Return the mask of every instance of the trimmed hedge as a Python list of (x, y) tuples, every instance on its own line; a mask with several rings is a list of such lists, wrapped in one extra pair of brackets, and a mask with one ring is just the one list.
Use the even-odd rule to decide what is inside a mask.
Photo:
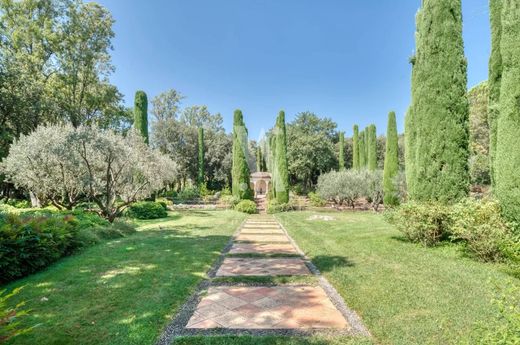
[(165, 203), (146, 201), (137, 202), (129, 206), (126, 213), (128, 217), (139, 219), (154, 219), (167, 217), (167, 211)]
[(237, 211), (249, 214), (253, 214), (257, 213), (257, 210), (256, 203), (250, 200), (241, 200), (237, 205), (236, 203), (235, 210)]

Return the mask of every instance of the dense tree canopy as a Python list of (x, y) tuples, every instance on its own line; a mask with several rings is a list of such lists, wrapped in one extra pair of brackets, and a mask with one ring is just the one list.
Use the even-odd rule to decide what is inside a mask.
[(470, 152), (469, 165), (471, 180), (471, 184), (482, 185), (486, 185), (490, 184), (490, 159), (489, 155), (490, 141), (490, 130), (488, 120), (488, 108), (489, 92), (488, 85), (485, 81), (468, 91), (469, 111), (469, 130)]

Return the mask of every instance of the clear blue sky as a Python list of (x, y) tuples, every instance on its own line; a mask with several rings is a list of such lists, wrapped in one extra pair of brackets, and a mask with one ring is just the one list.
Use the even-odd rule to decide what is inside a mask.
[[(251, 139), (257, 139), (262, 129), (271, 128), (279, 110), (284, 109), (289, 122), (299, 112), (308, 110), (335, 120), (340, 129), (351, 135), (353, 123), (362, 126), (375, 122), (379, 135), (385, 132), (388, 110), (397, 111), (398, 125), (402, 132), (404, 115), (410, 100), (410, 67), (408, 60), (414, 50), (415, 15), (421, 0), (182, 0), (98, 0), (110, 10), (116, 20), (113, 59), (116, 71), (110, 80), (123, 92), (128, 105), (133, 104), (133, 95), (138, 88), (146, 91), (149, 99), (170, 88), (175, 88), (186, 96), (183, 105), (207, 105), (212, 113), (219, 112), (223, 115), (226, 129), (231, 130), (233, 109), (242, 108)], [(488, 15), (488, 0), (463, 0), (464, 32), (466, 55), (468, 59), (468, 85), (472, 86), (487, 78), (487, 65), (490, 48), (490, 39)]]

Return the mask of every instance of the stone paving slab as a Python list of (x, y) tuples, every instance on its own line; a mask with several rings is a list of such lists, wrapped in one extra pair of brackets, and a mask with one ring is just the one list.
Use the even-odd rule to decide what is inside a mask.
[(289, 243), (290, 242), (287, 236), (285, 235), (281, 235), (269, 234), (265, 235), (259, 234), (239, 234), (235, 239), (235, 241), (239, 241), (263, 243), (267, 243), (274, 242), (278, 243), (280, 242), (285, 243)]
[(247, 223), (243, 225), (243, 228), (259, 228), (276, 229), (280, 229), (282, 228), (278, 225), (274, 224), (247, 224)]
[(345, 329), (350, 326), (343, 316), (332, 303), (322, 288), (317, 286), (285, 286), (263, 287), (221, 287), (210, 287), (207, 295), (200, 302), (186, 327), (190, 329), (226, 328), (237, 329)]
[(220, 267), (216, 273), (216, 277), (233, 276), (269, 276), (292, 275), (310, 275), (311, 273), (301, 258), (229, 258), (225, 258)]
[(282, 229), (278, 228), (242, 228), (240, 232), (240, 234), (261, 234), (263, 235), (268, 234), (272, 234), (285, 235), (284, 231)]
[(297, 250), (290, 244), (264, 243), (234, 243), (229, 252), (231, 254), (298, 254)]

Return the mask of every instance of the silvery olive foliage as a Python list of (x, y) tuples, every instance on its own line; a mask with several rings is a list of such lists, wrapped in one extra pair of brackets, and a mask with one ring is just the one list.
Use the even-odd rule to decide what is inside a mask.
[(321, 175), (318, 180), (317, 191), (318, 195), (323, 199), (331, 201), (340, 206), (345, 205), (354, 208), (357, 199), (364, 198), (370, 201), (373, 209), (377, 211), (379, 206), (383, 200), (383, 174), (381, 170), (370, 171), (366, 170), (359, 170), (349, 169), (351, 170), (334, 171)]
[(176, 178), (176, 165), (170, 158), (156, 150), (149, 148), (138, 133), (131, 131), (125, 136), (93, 126), (82, 126), (75, 128), (69, 125), (58, 125), (54, 126), (41, 126), (29, 135), (23, 135), (13, 143), (9, 156), (1, 163), (2, 172), (16, 185), (32, 191), (42, 198), (48, 199), (59, 208), (72, 208), (82, 197), (87, 197), (98, 205), (101, 214), (110, 221), (114, 220), (129, 203), (149, 197), (153, 193), (163, 188)]

